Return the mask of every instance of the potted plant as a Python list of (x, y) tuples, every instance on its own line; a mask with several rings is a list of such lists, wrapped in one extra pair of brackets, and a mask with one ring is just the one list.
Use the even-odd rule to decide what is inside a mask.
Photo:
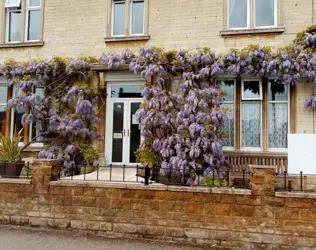
[(96, 149), (92, 147), (88, 147), (90, 148), (84, 148), (80, 150), (80, 151), (84, 158), (84, 164), (85, 166), (83, 170), (81, 167), (80, 172), (80, 174), (87, 174), (92, 172), (96, 170), (96, 168), (97, 167), (93, 166), (93, 162), (99, 158), (99, 150)]
[(29, 146), (29, 144), (21, 146), (20, 143), (23, 138), (22, 133), (23, 133), (23, 129), (18, 133), (14, 133), (12, 139), (3, 135), (0, 132), (0, 157), (3, 162), (4, 162), (2, 166), (0, 168), (0, 173), (2, 177), (7, 178), (15, 178), (19, 177), (24, 166), (24, 162), (22, 160), (21, 156), (22, 152), (25, 148)]

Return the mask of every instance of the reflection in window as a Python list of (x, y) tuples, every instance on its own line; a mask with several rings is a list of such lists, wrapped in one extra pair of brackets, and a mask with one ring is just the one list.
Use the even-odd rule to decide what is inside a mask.
[(235, 129), (234, 125), (235, 117), (235, 87), (234, 80), (227, 80), (223, 81), (219, 81), (220, 88), (224, 91), (225, 91), (225, 100), (223, 105), (221, 106), (230, 110), (228, 114), (227, 113), (228, 119), (225, 121), (223, 131), (226, 135), (227, 137), (224, 141), (224, 146), (229, 147), (234, 147), (234, 139)]
[(21, 31), (20, 27), (21, 15), (21, 10), (15, 10), (8, 9), (7, 12), (7, 23), (8, 21), (7, 28), (8, 28), (7, 33), (7, 41), (10, 42), (19, 42), (21, 39)]
[[(30, 137), (32, 141), (36, 136), (36, 138), (34, 142), (43, 142), (43, 137), (40, 136), (43, 130), (42, 125), (43, 124), (39, 121), (36, 122), (29, 125), (31, 126), (30, 133)], [(44, 88), (35, 88), (35, 94), (41, 97), (44, 97)]]
[(243, 83), (242, 96), (243, 100), (260, 100), (261, 98), (261, 86), (259, 81), (243, 81)]
[(141, 98), (142, 96), (141, 94), (142, 90), (142, 86), (140, 85), (119, 85), (115, 86), (112, 86), (111, 91), (111, 98)]
[(256, 27), (273, 26), (275, 25), (275, 1), (277, 0), (256, 0), (255, 3), (255, 18), (256, 16), (255, 25)]
[[(13, 131), (12, 129), (11, 134), (13, 137), (13, 133), (18, 133), (23, 128), (22, 123), (22, 116), (23, 116), (25, 112), (25, 108), (21, 107), (19, 107), (14, 109), (13, 120)], [(21, 142), (23, 142), (23, 138), (22, 137)], [(24, 133), (21, 134), (24, 135)]]
[(131, 32), (133, 34), (143, 34), (144, 32), (144, 1), (142, 0), (133, 0), (131, 10), (132, 12), (131, 17), (132, 15)]
[(0, 131), (4, 136), (5, 132), (6, 115), (7, 99), (7, 87), (2, 85), (2, 87), (0, 84)]
[(261, 146), (261, 102), (255, 101), (243, 101), (241, 107), (241, 123), (241, 146), (243, 147), (260, 148)]
[(231, 28), (247, 28), (248, 26), (248, 0), (229, 0), (228, 16), (229, 22), (228, 27)]
[(268, 114), (268, 132), (269, 130), (268, 138), (269, 148), (287, 148), (288, 123), (288, 94), (289, 96), (288, 86), (281, 83), (276, 80), (269, 80), (268, 89), (269, 102), (268, 109), (269, 107)]
[(114, 0), (113, 5), (113, 35), (124, 35), (125, 33), (125, 1), (123, 0)]

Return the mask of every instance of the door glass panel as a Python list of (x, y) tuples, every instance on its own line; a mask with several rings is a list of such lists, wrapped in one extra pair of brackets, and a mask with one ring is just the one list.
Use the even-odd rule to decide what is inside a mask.
[(113, 124), (112, 145), (112, 162), (122, 162), (123, 160), (123, 133), (124, 113), (124, 103), (122, 102), (120, 103), (113, 103)]
[(112, 86), (111, 91), (111, 98), (141, 98), (142, 96), (141, 94), (142, 90), (142, 86), (140, 85), (119, 85), (115, 86)]
[(137, 103), (131, 103), (130, 126), (130, 147), (129, 162), (132, 163), (136, 163), (136, 158), (135, 153), (139, 147), (140, 143), (140, 139), (141, 137), (140, 133), (139, 124), (137, 120), (136, 119), (136, 112), (139, 108), (141, 103), (139, 102)]

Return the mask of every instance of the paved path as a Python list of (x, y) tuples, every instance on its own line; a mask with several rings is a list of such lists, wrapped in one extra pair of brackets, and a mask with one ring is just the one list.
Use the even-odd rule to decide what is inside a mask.
[(75, 235), (75, 233), (68, 232), (63, 233), (62, 231), (49, 230), (42, 231), (39, 229), (34, 230), (26, 228), (20, 228), (0, 226), (0, 250), (61, 250), (63, 249), (72, 250), (146, 250), (199, 250), (200, 248), (180, 246), (170, 244), (152, 243), (145, 241), (123, 240), (116, 240), (85, 236), (79, 235)]

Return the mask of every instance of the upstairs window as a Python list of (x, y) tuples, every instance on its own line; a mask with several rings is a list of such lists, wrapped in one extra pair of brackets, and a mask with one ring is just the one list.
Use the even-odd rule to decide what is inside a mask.
[(240, 29), (261, 28), (265, 28), (274, 27), (278, 26), (277, 19), (278, 0), (228, 0), (227, 17), (227, 29)]
[(6, 0), (5, 5), (5, 16), (4, 20), (5, 26), (5, 38), (2, 42), (9, 43), (38, 42), (42, 40), (42, 24), (43, 8), (42, 8), (44, 0)]
[(138, 36), (145, 35), (146, 31), (145, 27), (147, 22), (146, 15), (146, 9), (148, 4), (148, 0), (112, 0), (111, 14), (112, 18), (111, 23), (111, 36)]

